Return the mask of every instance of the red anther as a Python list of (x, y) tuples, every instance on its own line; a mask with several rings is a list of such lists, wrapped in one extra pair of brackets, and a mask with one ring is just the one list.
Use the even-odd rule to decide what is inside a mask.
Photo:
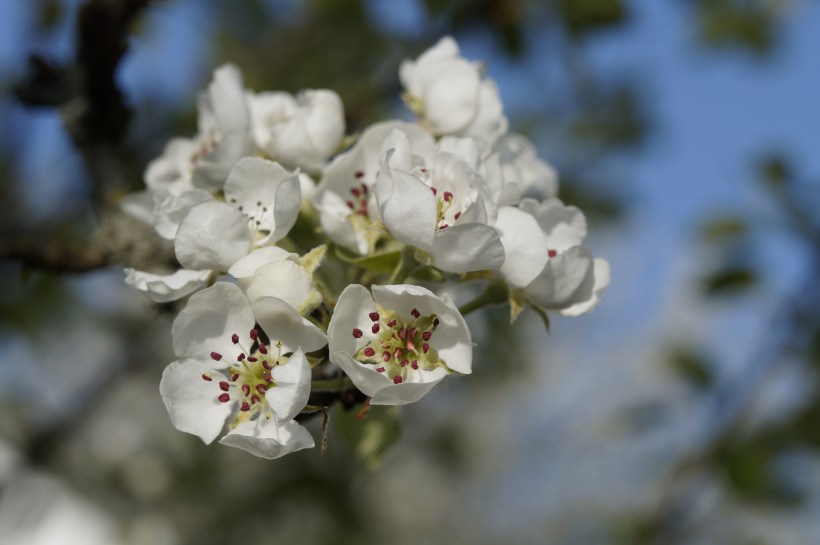
[(362, 184), (361, 186), (363, 194), (365, 194), (365, 196), (368, 192), (368, 188), (366, 184)]
[(557, 255), (557, 251), (553, 249), (549, 249), (551, 250), (548, 250), (548, 257), (554, 257)]
[(379, 320), (379, 314), (376, 312), (371, 312), (370, 314), (369, 312), (369, 317), (371, 320), (371, 321), (375, 322)]
[(417, 328), (413, 327), (408, 331), (408, 335), (410, 339), (416, 338), (415, 337), (418, 331)]
[(263, 354), (267, 354), (268, 353), (268, 349), (266, 345), (265, 344), (260, 342), (259, 344), (258, 351)]
[(391, 356), (390, 352), (388, 351), (384, 351), (382, 357), (383, 361), (386, 362), (390, 360)]
[(359, 339), (357, 338), (361, 338), (363, 335), (363, 334), (362, 330), (358, 328), (354, 328), (352, 332), (353, 337)]
[(430, 331), (424, 331), (422, 335), (422, 339), (425, 341), (429, 341), (432, 336), (432, 332)]
[(402, 357), (403, 353), (402, 349), (400, 348), (396, 348), (393, 353), (393, 357), (398, 360), (398, 359)]
[(401, 361), (400, 365), (401, 367), (405, 367), (409, 363), (407, 359), (405, 359)]
[(371, 347), (366, 347), (364, 351), (365, 356), (370, 357), (374, 356), (375, 354), (375, 350)]
[(393, 380), (394, 384), (398, 384), (402, 383), (402, 377), (399, 375), (397, 375), (393, 377)]
[(411, 315), (415, 318), (419, 318), (420, 317), (420, 313), (417, 308), (413, 308), (411, 311)]
[(250, 338), (255, 341), (258, 337), (258, 330), (255, 328), (254, 328), (250, 330)]
[(433, 326), (436, 327), (438, 326), (440, 322), (438, 318), (436, 318), (432, 323)]
[(211, 352), (210, 355), (211, 359), (216, 360), (214, 361), (219, 361), (221, 360), (223, 356), (220, 354), (216, 352)]
[(243, 361), (245, 358), (246, 357), (244, 353), (240, 353), (237, 357), (237, 361)]
[(230, 386), (228, 382), (224, 381), (220, 381), (219, 384), (219, 388), (223, 391), (227, 392), (228, 391)]
[(248, 402), (247, 401), (243, 401), (243, 402), (240, 409), (243, 412), (247, 412), (250, 410), (250, 406)]
[(356, 171), (354, 174), (355, 178), (359, 179), (364, 177), (365, 173), (362, 171)]
[(425, 174), (429, 171), (425, 168), (420, 168), (420, 172), (424, 173)]
[(251, 362), (253, 363), (258, 361), (256, 357), (250, 356), (248, 358), (247, 356), (247, 361)]
[(463, 212), (457, 212), (454, 217), (455, 220), (457, 220), (461, 217), (462, 213)]
[(387, 323), (387, 326), (392, 328), (393, 326), (394, 328), (397, 323), (397, 320), (393, 319)]
[(419, 369), (418, 368), (418, 364), (417, 360), (413, 360), (411, 363), (411, 368), (415, 370)]
[(265, 373), (264, 376), (264, 380), (265, 378), (266, 382), (272, 382), (272, 377), (270, 373)]
[(403, 340), (405, 340), (406, 339), (408, 334), (407, 330), (403, 327), (399, 329), (398, 333), (398, 337)]
[(242, 391), (244, 396), (247, 397), (250, 393), (250, 386), (247, 384), (243, 384), (242, 387)]
[(265, 394), (267, 390), (267, 386), (263, 384), (257, 384), (255, 389), (259, 394), (263, 395)]
[(221, 402), (224, 403), (229, 401), (230, 400), (230, 396), (228, 393), (224, 393), (220, 395), (219, 395), (217, 399)]
[(376, 371), (380, 373), (385, 371), (385, 368), (383, 367), (379, 367), (375, 369), (377, 370)]
[(346, 205), (351, 209), (354, 209), (354, 203), (351, 201), (346, 201)]
[(270, 370), (271, 368), (270, 363), (266, 360), (265, 359), (262, 363), (262, 365), (265, 369)]
[(453, 195), (451, 192), (447, 191), (445, 191), (443, 195), (443, 199), (448, 202), (452, 200), (453, 196)]
[(233, 335), (232, 333), (231, 339), (233, 344), (238, 344), (239, 342), (239, 338), (238, 334), (234, 333)]
[(371, 330), (374, 334), (378, 333), (380, 329), (380, 325), (377, 323), (372, 326)]
[(231, 376), (231, 381), (236, 381), (238, 379), (240, 375), (237, 373), (236, 373)]
[(429, 351), (430, 347), (428, 343), (425, 343), (422, 345), (422, 349), (424, 353), (427, 353)]
[(441, 230), (446, 229), (450, 226), (446, 223), (445, 223), (441, 225), (439, 229)]
[(361, 194), (361, 190), (358, 188), (355, 187), (351, 189), (350, 192), (354, 197), (359, 197)]
[(254, 394), (250, 399), (251, 399), (251, 404), (255, 404), (259, 402), (261, 399), (260, 397)]
[(204, 380), (207, 381), (212, 381), (212, 377), (206, 374), (204, 374), (200, 377)]
[(437, 194), (437, 189), (435, 187), (431, 187), (432, 192), (434, 196)]

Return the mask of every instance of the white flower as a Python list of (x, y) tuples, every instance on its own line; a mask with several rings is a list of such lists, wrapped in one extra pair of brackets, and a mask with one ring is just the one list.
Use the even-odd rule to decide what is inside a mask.
[(295, 97), (285, 92), (268, 92), (249, 95), (254, 137), (257, 145), (264, 153), (289, 168), (303, 168), (312, 172), (320, 171), (329, 157), (336, 151), (344, 136), (345, 129), (344, 112), (342, 102), (338, 94), (330, 90), (304, 90)]
[(448, 297), (440, 298), (428, 290), (417, 286), (403, 285), (372, 286), (372, 295), (362, 285), (350, 285), (341, 293), (328, 329), (330, 360), (339, 365), (361, 391), (372, 398), (371, 404), (398, 405), (414, 402), (424, 395), (446, 376), (453, 373), (467, 374), (471, 372), (472, 350), (471, 335), (463, 318)]
[[(382, 221), (392, 236), (400, 241), (424, 250), (430, 255), (435, 266), (445, 271), (462, 272), (497, 268), (504, 262), (504, 250), (497, 231), (491, 225), (495, 209), (484, 181), (463, 157), (443, 151), (439, 147), (428, 164), (415, 164), (408, 140), (394, 130), (389, 139), (390, 150), (386, 153), (376, 187), (376, 198)], [(454, 143), (441, 142), (452, 149)]]
[(558, 175), (554, 168), (539, 158), (533, 145), (526, 137), (518, 134), (507, 134), (497, 143), (491, 156), (486, 159), (484, 166), (485, 176), (498, 206), (515, 206), (524, 197), (540, 200), (557, 196), (558, 190)]
[(507, 257), (500, 270), (502, 277), (513, 287), (521, 290), (530, 302), (544, 309), (558, 310), (564, 316), (575, 316), (588, 312), (597, 304), (610, 281), (609, 265), (604, 259), (594, 258), (589, 250), (580, 244), (586, 234), (586, 221), (580, 210), (572, 206), (564, 206), (559, 199), (548, 199), (540, 203), (532, 199), (523, 199), (518, 208), (506, 207), (500, 208), (496, 228), (500, 231)]
[[(293, 419), (307, 403), (310, 389), (310, 367), (303, 353), (320, 349), (326, 342), (326, 336), (283, 301), (275, 298), (262, 298), (250, 304), (239, 288), (229, 283), (221, 282), (193, 295), (175, 321), (172, 330), (174, 351), (179, 359), (165, 369), (160, 385), (160, 392), (174, 426), (181, 431), (194, 434), (208, 444), (219, 436), (227, 424), (227, 432), (219, 442), (271, 459), (315, 445), (309, 433)], [(262, 331), (253, 327), (257, 321)]]
[(225, 203), (215, 200), (201, 203), (191, 208), (180, 224), (175, 237), (175, 251), (180, 264), (189, 269), (226, 271), (254, 248), (278, 241), (287, 234), (295, 222), (299, 212), (301, 197), (298, 173), (290, 173), (276, 163), (261, 158), (249, 157), (237, 162), (224, 185)]
[[(316, 287), (312, 273), (322, 260), (304, 264), (297, 254), (289, 252), (277, 247), (269, 246), (258, 249), (239, 260), (227, 272), (235, 278), (250, 300), (254, 301), (263, 297), (275, 297), (285, 301), (303, 315), (307, 315), (321, 303), (322, 297)], [(322, 253), (327, 248), (322, 247)]]
[(400, 67), (400, 79), (406, 91), (405, 99), (414, 111), (422, 115), (436, 135), (470, 136), (476, 138), (487, 149), (491, 148), (501, 135), (505, 133), (508, 125), (496, 86), (491, 80), (482, 78), (482, 67), (461, 57), (457, 43), (450, 37), (444, 37), (433, 47), (427, 50), (416, 61), (404, 60)]
[(378, 231), (368, 228), (380, 219), (372, 189), (380, 172), (382, 159), (390, 144), (388, 137), (394, 132), (401, 133), (409, 144), (410, 161), (417, 163), (426, 162), (432, 155), (435, 144), (433, 138), (418, 125), (395, 121), (390, 121), (373, 125), (364, 131), (360, 138), (351, 149), (335, 158), (325, 171), (322, 180), (313, 193), (313, 203), (320, 213), (321, 224), (327, 236), (337, 244), (363, 255), (371, 252), (379, 235)]
[(205, 285), (213, 272), (209, 270), (193, 270), (181, 269), (171, 274), (165, 275), (154, 274), (136, 270), (132, 268), (125, 268), (126, 275), (125, 283), (143, 293), (154, 302), (163, 303), (176, 300), (189, 295)]

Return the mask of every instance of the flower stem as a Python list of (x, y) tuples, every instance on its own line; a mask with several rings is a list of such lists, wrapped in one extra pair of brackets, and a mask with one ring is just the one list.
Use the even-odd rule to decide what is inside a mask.
[(311, 393), (320, 392), (338, 392), (352, 387), (353, 385), (349, 378), (345, 377), (340, 380), (335, 378), (334, 379), (320, 380), (315, 380), (311, 382)]
[(505, 303), (509, 298), (509, 292), (506, 286), (499, 282), (494, 282), (489, 284), (481, 294), (471, 301), (459, 307), (459, 312), (463, 315), (467, 315), (475, 311), (485, 307)]
[(415, 250), (412, 246), (404, 245), (399, 262), (396, 267), (389, 280), (388, 284), (399, 284), (404, 282), (409, 276), (412, 271), (416, 269), (419, 264), (415, 257)]

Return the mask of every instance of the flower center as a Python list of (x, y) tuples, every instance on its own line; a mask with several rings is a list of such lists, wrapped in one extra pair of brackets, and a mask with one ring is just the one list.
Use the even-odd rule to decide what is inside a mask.
[[(350, 188), (349, 191), (350, 196), (346, 201), (346, 205), (351, 209), (353, 214), (369, 219), (368, 216), (368, 188), (367, 184), (362, 182)], [(364, 171), (356, 171), (354, 174), (354, 178), (359, 182), (364, 176)]]
[[(235, 402), (239, 408), (232, 423), (233, 427), (244, 421), (253, 420), (262, 416), (269, 419), (272, 415), (272, 411), (265, 398), (266, 391), (276, 385), (271, 376), (271, 371), (275, 366), (287, 363), (289, 356), (282, 354), (282, 341), (277, 341), (271, 346), (266, 345), (259, 335), (258, 330), (252, 329), (249, 334), (254, 342), (251, 351), (239, 344), (239, 337), (235, 332), (232, 336), (232, 342), (242, 349), (234, 364), (230, 365), (226, 370), (213, 373), (206, 373), (201, 376), (202, 380), (215, 383), (219, 390), (218, 401), (222, 403)], [(223, 356), (216, 352), (211, 352), (211, 358), (216, 361), (222, 360)]]
[[(243, 205), (239, 205), (236, 209), (247, 217), (249, 222), (249, 227), (254, 236), (254, 243), (258, 239), (264, 238), (264, 234), (268, 232), (267, 228), (262, 230), (261, 225), (263, 221), (268, 214), (268, 210), (267, 206), (263, 205), (262, 201), (257, 201), (254, 208), (246, 207)], [(230, 198), (230, 204), (235, 207), (237, 203), (237, 198)]]
[(446, 363), (440, 359), (436, 350), (431, 346), (430, 341), (439, 323), (438, 317), (434, 314), (423, 316), (415, 307), (411, 311), (411, 320), (405, 320), (395, 312), (376, 307), (378, 311), (369, 314), (370, 323), (362, 325), (362, 329), (354, 327), (352, 334), (354, 338), (361, 338), (364, 334), (364, 329), (368, 329), (376, 337), (358, 350), (354, 357), (359, 362), (376, 366), (376, 371), (387, 375), (397, 384), (420, 376), (415, 371), (431, 371), (439, 367), (446, 367)]

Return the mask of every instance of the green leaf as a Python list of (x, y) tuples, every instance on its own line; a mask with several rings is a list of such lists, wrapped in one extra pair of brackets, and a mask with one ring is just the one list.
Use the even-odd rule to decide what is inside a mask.
[(337, 258), (344, 262), (349, 263), (376, 273), (383, 274), (389, 274), (395, 269), (401, 257), (401, 250), (395, 250), (364, 256), (358, 256), (340, 247), (336, 247), (334, 253)]
[(750, 288), (757, 282), (757, 275), (750, 269), (743, 267), (730, 267), (718, 271), (708, 276), (703, 282), (703, 291), (707, 296), (735, 294)]
[(707, 241), (714, 241), (735, 238), (742, 236), (747, 233), (747, 225), (744, 220), (737, 218), (726, 217), (724, 218), (716, 218), (707, 222), (701, 229), (703, 239)]
[(714, 375), (712, 370), (712, 366), (703, 355), (689, 348), (683, 347), (676, 347), (671, 350), (669, 357), (669, 362), (672, 367), (681, 377), (694, 386), (701, 389), (708, 389), (714, 382)]

